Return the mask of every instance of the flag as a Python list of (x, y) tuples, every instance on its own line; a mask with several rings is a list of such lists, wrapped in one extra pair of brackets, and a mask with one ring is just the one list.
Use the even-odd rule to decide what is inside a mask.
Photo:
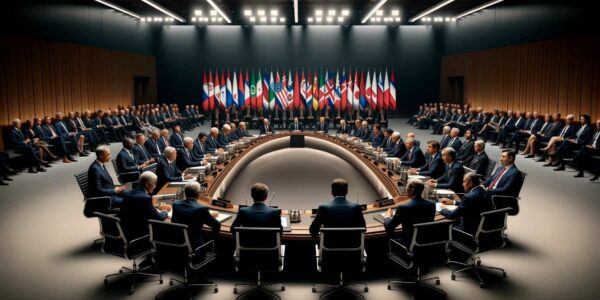
[(269, 108), (270, 110), (274, 110), (275, 109), (276, 99), (275, 88), (274, 77), (272, 71), (272, 69), (269, 76)]
[(311, 83), (311, 77), (310, 70), (307, 75), (305, 89), (306, 93), (305, 104), (307, 109), (308, 109), (313, 106), (313, 89)]
[(376, 72), (374, 69), (371, 86), (371, 109), (376, 109), (378, 104), (378, 84)]
[(257, 75), (255, 84), (256, 88), (256, 100), (255, 104), (257, 109), (261, 109), (262, 111), (263, 105), (263, 96), (262, 81), (262, 77), (259, 68)]
[(380, 109), (384, 108), (385, 103), (384, 100), (384, 83), (381, 70), (380, 70), (378, 79), (377, 88), (377, 99), (378, 103), (377, 108)]
[(251, 108), (255, 108), (257, 107), (256, 102), (256, 84), (254, 71), (253, 70), (251, 74), (250, 87), (250, 106)]
[(300, 84), (299, 82), (298, 73), (296, 69), (295, 74), (294, 84), (293, 91), (294, 91), (293, 96), (294, 108), (296, 109), (300, 109), (300, 106), (304, 104), (300, 102), (300, 90), (299, 86)]
[(210, 110), (214, 110), (215, 106), (214, 99), (214, 84), (211, 70), (209, 70), (208, 89), (208, 98), (209, 96), (208, 102), (209, 106), (208, 109)]
[(232, 96), (233, 104), (237, 109), (239, 106), (239, 97), (238, 90), (237, 75), (235, 71), (235, 69), (233, 73), (232, 86)]
[(285, 72), (283, 72), (283, 81), (280, 77), (278, 71), (276, 74), (276, 78), (274, 84), (274, 89), (276, 102), (279, 108), (283, 110), (287, 109), (287, 89), (285, 77)]
[(345, 111), (347, 107), (348, 97), (347, 77), (346, 76), (345, 69), (344, 69), (341, 77), (339, 82), (340, 88), (340, 108)]
[(307, 96), (308, 91), (307, 90), (307, 84), (304, 71), (302, 71), (300, 87), (300, 99), (302, 103), (303, 106), (304, 104), (307, 108), (308, 107)]
[(227, 107), (226, 104), (227, 99), (226, 92), (227, 91), (226, 87), (226, 83), (225, 74), (223, 70), (222, 69), (221, 76), (221, 83), (220, 87), (221, 95), (221, 107)]
[(371, 105), (372, 98), (371, 79), (369, 70), (368, 69), (367, 74), (366, 81), (363, 86), (361, 86), (364, 92), (363, 92), (365, 96), (365, 102), (364, 107), (362, 101), (361, 102), (361, 107), (363, 110)]
[(335, 89), (336, 83), (335, 85), (336, 78), (334, 78), (334, 73), (329, 74), (327, 71), (326, 75), (326, 79), (327, 97), (328, 101), (327, 102), (330, 108), (336, 107), (335, 106), (335, 99), (336, 99), (335, 95), (336, 95)]
[(397, 106), (396, 97), (396, 84), (395, 77), (393, 69), (392, 69), (391, 73), (390, 88), (390, 93), (389, 91), (390, 96), (390, 100), (389, 105), (390, 105), (390, 109), (395, 111)]
[(204, 111), (208, 111), (209, 107), (209, 97), (208, 84), (205, 69), (203, 72), (203, 83), (202, 87), (201, 100), (202, 106)]
[(262, 90), (263, 95), (262, 106), (263, 104), (263, 109), (270, 110), (270, 106), (269, 81), (269, 74), (267, 70), (266, 69), (263, 77), (262, 80), (263, 92)]
[(390, 105), (390, 90), (388, 74), (387, 70), (386, 68), (385, 77), (384, 75), (383, 93), (384, 103), (383, 108), (385, 109), (389, 109)]
[(226, 108), (230, 109), (233, 103), (232, 83), (229, 70), (228, 70), (227, 74), (226, 85), (226, 103), (225, 101)]
[(248, 73), (248, 69), (246, 69), (246, 71), (244, 83), (244, 103), (245, 107), (252, 107), (251, 104), (251, 98), (250, 79)]
[(339, 109), (340, 107), (341, 92), (340, 83), (339, 71), (336, 71), (336, 76), (334, 79), (334, 88), (332, 93), (333, 99), (333, 104), (336, 109)]
[[(320, 79), (320, 83), (319, 88), (320, 86), (319, 95), (319, 108), (320, 110), (324, 109), (327, 104), (327, 88), (326, 77), (323, 76), (323, 72), (321, 70)], [(324, 72), (327, 73), (327, 70)]]
[(215, 83), (214, 87), (215, 105), (215, 109), (219, 109), (221, 104), (221, 94), (220, 81), (219, 76), (217, 71), (215, 71)]
[(243, 73), (241, 69), (240, 70), (238, 80), (238, 107), (241, 109), (245, 108), (245, 86), (243, 77)]
[(319, 86), (318, 75), (317, 71), (314, 71), (313, 81), (312, 86), (312, 106), (315, 111), (319, 108)]
[(357, 69), (355, 71), (354, 81), (353, 92), (353, 109), (358, 110), (360, 106), (361, 94), (361, 88), (358, 76)]
[[(360, 88), (359, 86), (360, 94), (360, 99), (359, 101), (361, 110), (365, 110), (368, 106), (369, 102), (366, 95), (368, 91), (370, 94), (370, 88), (368, 90), (366, 87), (365, 79), (363, 70), (362, 72), (361, 70)], [(368, 71), (367, 73), (367, 79), (369, 78)], [(370, 86), (370, 82), (369, 85)]]
[(294, 106), (293, 102), (294, 98), (293, 99), (294, 93), (293, 82), (293, 78), (291, 72), (291, 68), (289, 71), (288, 69), (287, 86), (287, 91), (288, 109), (293, 110)]

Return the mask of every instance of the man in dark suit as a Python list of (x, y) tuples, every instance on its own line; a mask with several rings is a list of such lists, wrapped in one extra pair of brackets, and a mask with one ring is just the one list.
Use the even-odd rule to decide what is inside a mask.
[(522, 184), (523, 177), (521, 173), (514, 164), (515, 158), (515, 152), (512, 150), (506, 149), (502, 152), (500, 160), (502, 167), (496, 169), (493, 175), (484, 182), (483, 185), (486, 190), (486, 195), (490, 197), (493, 195), (504, 195), (518, 197)]
[(204, 157), (206, 153), (206, 143), (207, 137), (206, 133), (202, 132), (201, 131), (198, 135), (197, 139), (194, 140), (194, 142), (193, 153), (196, 158), (202, 160)]
[[(588, 144), (582, 147), (579, 153), (574, 156), (574, 160), (578, 173), (574, 177), (584, 177), (584, 169), (589, 165), (591, 156), (595, 156), (600, 155), (600, 118), (596, 122), (596, 131), (592, 137), (589, 141)], [(594, 181), (598, 179), (598, 174), (596, 173), (594, 177), (590, 180)]]
[(194, 140), (190, 137), (185, 137), (184, 140), (183, 148), (178, 150), (178, 154), (176, 160), (176, 164), (179, 170), (183, 171), (190, 167), (202, 166), (202, 160), (197, 158), (194, 154)]
[(402, 232), (400, 242), (404, 245), (409, 245), (411, 241), (413, 233), (413, 225), (415, 224), (434, 221), (435, 211), (436, 213), (435, 203), (424, 199), (421, 196), (424, 189), (424, 185), (420, 180), (410, 179), (407, 184), (406, 191), (407, 197), (411, 199), (403, 203), (396, 208), (395, 213), (392, 213), (392, 209), (390, 207), (385, 214), (384, 221), (384, 226), (388, 234), (393, 235), (397, 226), (402, 224)]
[(325, 121), (325, 117), (320, 117), (319, 122), (320, 123), (317, 123), (315, 128), (315, 132), (320, 132), (327, 133), (328, 131), (328, 125)]
[(391, 138), (391, 134), (392, 135), (394, 131), (390, 128), (386, 128), (383, 132), (384, 136), (384, 140), (382, 142), (379, 147), (383, 149), (383, 151), (388, 152), (390, 151), (393, 145)]
[(442, 149), (442, 159), (446, 165), (446, 169), (444, 175), (436, 179), (431, 179), (425, 183), (432, 188), (446, 189), (450, 189), (457, 193), (462, 193), (463, 191), (462, 182), (464, 174), (464, 169), (456, 159), (456, 153), (454, 149), (450, 147)]
[(442, 177), (445, 171), (445, 166), (440, 154), (439, 147), (439, 142), (434, 140), (430, 140), (427, 145), (427, 151), (429, 155), (429, 159), (427, 160), (426, 164), (420, 167), (416, 168), (416, 167), (409, 169), (409, 175), (417, 175), (428, 176), (431, 178), (437, 178)]
[(43, 164), (49, 166), (48, 162), (42, 161), (40, 159), (37, 151), (31, 144), (30, 138), (25, 136), (25, 135), (21, 130), (21, 123), (20, 119), (14, 119), (12, 128), (11, 133), (11, 140), (15, 148), (17, 153), (21, 153), (25, 156), (26, 160), (29, 164), (29, 173), (45, 172), (46, 171), (41, 165)]
[(231, 226), (233, 232), (238, 227), (260, 227), (279, 228), (282, 230), (280, 210), (275, 208), (271, 208), (264, 203), (268, 195), (268, 187), (262, 183), (255, 183), (251, 189), (251, 196), (255, 202), (252, 206), (240, 208), (236, 217)]
[[(123, 149), (119, 153), (116, 158), (117, 168), (118, 173), (120, 173), (124, 181), (129, 182), (137, 181), (139, 179), (139, 175), (142, 170), (148, 166), (148, 163), (144, 162), (138, 165), (138, 161), (132, 152), (134, 145), (133, 140), (130, 138), (124, 138), (123, 143)], [(128, 173), (130, 174), (123, 174)]]
[(348, 191), (348, 182), (344, 179), (338, 178), (333, 180), (331, 187), (331, 192), (334, 199), (330, 202), (319, 206), (317, 214), (309, 229), (311, 236), (318, 237), (319, 233), (321, 227), (341, 228), (350, 227), (366, 227), (365, 222), (360, 205), (356, 203), (348, 201), (346, 198)]
[(474, 146), (475, 139), (474, 138), (473, 133), (471, 129), (467, 129), (464, 134), (465, 140), (462, 144), (460, 148), (457, 152), (457, 160), (462, 163), (463, 163), (464, 166), (464, 161), (468, 160), (475, 153)]
[[(218, 216), (218, 212), (211, 213), (207, 207), (198, 203), (199, 197), (201, 193), (201, 185), (197, 182), (193, 181), (186, 184), (184, 191), (186, 199), (181, 201), (174, 201), (173, 206), (172, 223), (184, 224), (188, 226), (188, 235), (192, 248), (195, 249), (204, 244), (203, 233), (203, 227), (205, 224), (211, 228), (212, 237), (213, 239), (217, 237), (219, 233), (221, 225), (215, 218)], [(200, 253), (196, 253), (197, 257)]]
[(381, 147), (379, 146), (383, 143), (384, 137), (384, 136), (382, 132), (380, 124), (375, 124), (372, 129), (372, 133), (371, 137), (369, 141), (373, 147)]
[(160, 131), (155, 129), (152, 133), (151, 137), (144, 143), (144, 145), (148, 153), (154, 158), (159, 159), (163, 154), (163, 150), (161, 150), (159, 143), (160, 135)]
[(415, 140), (410, 137), (405, 140), (406, 153), (400, 158), (400, 164), (406, 166), (413, 168), (425, 165), (425, 160), (424, 155), (420, 148), (415, 145)]
[(164, 149), (167, 147), (171, 146), (170, 141), (170, 134), (169, 129), (165, 129), (167, 128), (160, 130), (160, 137), (158, 140), (158, 145), (160, 149), (160, 151), (164, 152)]
[(365, 121), (362, 121), (360, 130), (361, 134), (359, 137), (360, 138), (364, 141), (368, 141), (371, 139), (372, 131), (369, 127), (368, 123), (365, 119)]
[(447, 126), (444, 126), (442, 130), (442, 137), (439, 142), (440, 144), (440, 149), (443, 149), (447, 147), (451, 139), (450, 135), (451, 127)]
[(205, 144), (206, 148), (206, 152), (213, 152), (219, 148), (219, 146), (217, 140), (219, 135), (219, 131), (217, 127), (212, 127), (208, 136)]
[(144, 133), (138, 133), (136, 136), (136, 141), (133, 145), (131, 151), (138, 165), (146, 164), (146, 166), (155, 163), (158, 159), (153, 157), (147, 150), (145, 146), (146, 139)]
[(157, 182), (156, 188), (154, 193), (158, 192), (163, 186), (169, 182), (176, 182), (189, 179), (193, 177), (190, 175), (183, 175), (181, 171), (177, 168), (176, 164), (177, 154), (177, 150), (172, 147), (166, 147), (163, 158), (160, 159), (158, 163), (156, 173), (158, 177)]
[[(574, 116), (570, 113), (565, 119), (565, 124), (560, 131), (558, 135), (553, 136), (550, 138), (546, 147), (539, 150), (543, 151), (542, 157), (535, 161), (540, 162), (544, 161), (547, 156), (554, 153), (560, 144), (564, 141), (568, 139), (573, 139), (578, 129), (574, 122)], [(546, 164), (542, 165), (546, 167), (553, 166), (558, 166), (557, 162), (556, 162), (550, 159)]]
[(394, 132), (391, 136), (391, 140), (392, 144), (391, 149), (387, 152), (387, 156), (390, 157), (395, 157), (399, 158), (403, 156), (406, 152), (406, 147), (403, 141), (402, 140), (399, 132)]
[(224, 124), (222, 128), (222, 132), (220, 132), (216, 141), (219, 148), (225, 148), (231, 143), (231, 139), (230, 137), (232, 130), (229, 124)]
[(240, 138), (247, 137), (251, 136), (252, 135), (248, 132), (247, 127), (245, 122), (240, 122), (238, 127), (236, 131), (237, 136)]
[(123, 199), (119, 195), (127, 188), (125, 185), (116, 187), (105, 165), (112, 158), (110, 149), (105, 146), (98, 146), (95, 152), (97, 158), (90, 166), (88, 170), (88, 189), (86, 197), (89, 198), (109, 196), (111, 199), (111, 207), (117, 207), (121, 205)]
[(263, 121), (263, 124), (259, 127), (259, 131), (261, 135), (264, 134), (269, 134), (274, 133), (274, 131), (272, 127), (269, 123), (269, 121), (266, 117)]
[(489, 158), (485, 150), (485, 143), (482, 139), (474, 142), (474, 146), (475, 154), (470, 157), (469, 159), (463, 162), (463, 166), (465, 166), (475, 171), (478, 175), (484, 176), (487, 174), (487, 170), (489, 163)]
[(455, 220), (460, 218), (461, 222), (457, 228), (470, 234), (474, 234), (478, 228), (480, 221), (480, 214), (493, 209), (492, 199), (485, 196), (485, 189), (480, 184), (480, 176), (472, 172), (468, 172), (463, 179), (463, 187), (466, 193), (459, 202), (447, 198), (443, 198), (439, 201), (444, 205), (458, 205), (454, 210), (450, 210), (442, 206), (440, 213), (442, 215), (449, 219)]
[(293, 132), (294, 131), (304, 132), (304, 128), (303, 124), (299, 123), (298, 117), (294, 117), (293, 121), (290, 125), (289, 127), (289, 131)]
[(509, 119), (503, 127), (499, 129), (498, 134), (497, 141), (491, 145), (497, 145), (502, 144), (502, 148), (505, 148), (507, 139), (511, 133), (514, 133), (525, 128), (526, 119), (523, 113), (517, 111), (514, 115), (510, 115), (509, 111)]
[(183, 141), (184, 137), (182, 133), (181, 132), (181, 128), (178, 124), (173, 128), (173, 132), (171, 135), (169, 139), (169, 143), (171, 147), (178, 148), (178, 149), (183, 147)]
[(337, 134), (350, 134), (351, 130), (350, 126), (347, 125), (346, 120), (342, 119), (341, 121), (340, 119), (340, 125), (337, 131)]
[(452, 128), (450, 131), (450, 138), (446, 147), (451, 147), (457, 152), (459, 151), (462, 145), (462, 142), (459, 137), (460, 129), (456, 128)]
[(47, 143), (54, 145), (58, 150), (58, 151), (63, 157), (63, 163), (77, 162), (77, 160), (73, 158), (70, 154), (69, 148), (66, 141), (64, 137), (58, 134), (53, 124), (52, 125), (52, 120), (49, 116), (45, 116), (44, 123), (41, 127), (45, 134), (48, 138)]
[(539, 119), (538, 111), (534, 111), (532, 115), (529, 111), (526, 115), (527, 120), (523, 129), (516, 131), (511, 138), (507, 147), (512, 148), (515, 144), (515, 151), (518, 152), (521, 143), (524, 139), (529, 137), (531, 134), (536, 133), (542, 128), (544, 122)]
[(590, 139), (592, 134), (592, 130), (590, 125), (591, 119), (589, 115), (585, 114), (580, 116), (580, 126), (576, 132), (575, 136), (569, 139), (565, 139), (558, 147), (556, 151), (553, 156), (553, 159), (557, 161), (558, 167), (553, 170), (556, 171), (560, 171), (565, 170), (565, 163), (563, 159), (571, 154), (575, 150), (580, 150), (583, 146), (587, 144)]
[(127, 239), (130, 240), (149, 234), (148, 220), (166, 220), (171, 207), (167, 205), (158, 207), (154, 207), (152, 203), (152, 198), (150, 194), (155, 188), (157, 180), (157, 176), (149, 170), (140, 175), (140, 183), (138, 188), (133, 189), (126, 191), (123, 195), (123, 203), (118, 215), (121, 220), (122, 228)]

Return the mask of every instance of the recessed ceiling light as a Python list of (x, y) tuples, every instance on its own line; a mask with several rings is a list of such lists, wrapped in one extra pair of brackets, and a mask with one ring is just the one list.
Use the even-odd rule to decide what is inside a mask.
[(244, 10), (244, 15), (247, 16), (251, 16), (252, 15), (252, 11), (250, 10)]
[(264, 17), (264, 16), (260, 18), (260, 20), (262, 23), (266, 23), (267, 21), (267, 17)]
[(271, 10), (270, 13), (271, 16), (278, 16), (278, 12), (279, 14), (278, 10)]
[(147, 18), (146, 21), (148, 22), (152, 22), (152, 18)]
[(323, 11), (321, 10), (315, 10), (315, 15), (318, 16), (322, 16), (323, 15)]
[(392, 10), (391, 13), (392, 16), (399, 16), (399, 10)]
[(315, 21), (316, 19), (316, 23), (317, 21), (318, 23), (322, 22), (322, 18), (320, 17), (316, 17)]
[(218, 17), (217, 20), (218, 22), (222, 22), (223, 20), (223, 18), (222, 17)]
[(210, 16), (216, 16), (217, 14), (218, 13), (214, 10), (210, 10)]
[(211, 17), (211, 22), (216, 22), (216, 17)]
[(196, 22), (197, 18), (196, 20), (196, 17), (192, 17), (191, 20), (192, 22)]
[(401, 18), (400, 17), (396, 17), (395, 20), (396, 22), (400, 22), (401, 20)]
[(349, 10), (346, 9), (341, 11), (342, 16), (349, 16), (350, 13)]
[(286, 18), (284, 17), (282, 17), (279, 19), (281, 23), (285, 23), (286, 22)]
[(257, 15), (260, 16), (264, 16), (265, 14), (265, 10), (257, 10)]
[(342, 17), (338, 17), (337, 20), (338, 22), (342, 23), (344, 20), (344, 18)]
[(383, 10), (378, 10), (376, 13), (377, 16), (383, 16), (384, 13)]
[(335, 16), (336, 14), (336, 10), (329, 10), (328, 13), (329, 16)]
[(313, 22), (313, 18), (312, 17), (308, 17), (307, 20), (308, 23), (312, 23)]
[(256, 20), (256, 18), (252, 16), (249, 18), (250, 22), (255, 22)]
[(271, 17), (270, 20), (272, 23), (276, 23), (277, 21), (277, 17)]
[(329, 23), (333, 22), (333, 17), (328, 17), (327, 16), (326, 21)]

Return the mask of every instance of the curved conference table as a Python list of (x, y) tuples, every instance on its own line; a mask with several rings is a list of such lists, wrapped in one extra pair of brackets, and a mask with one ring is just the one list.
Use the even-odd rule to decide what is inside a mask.
[[(198, 202), (212, 209), (233, 216), (222, 222), (221, 231), (221, 236), (231, 236), (230, 227), (241, 204), (230, 202), (214, 202), (213, 199), (219, 199), (226, 195), (228, 189), (234, 182), (237, 176), (253, 161), (263, 155), (279, 150), (291, 147), (306, 147), (330, 153), (344, 160), (354, 167), (368, 182), (380, 199), (389, 198), (389, 205), (382, 206), (375, 199), (364, 206), (363, 213), (367, 226), (366, 238), (374, 238), (386, 236), (386, 232), (383, 224), (374, 219), (390, 207), (394, 208), (408, 199), (405, 195), (401, 195), (398, 189), (400, 176), (387, 170), (385, 164), (375, 162), (353, 144), (341, 138), (319, 133), (294, 132), (261, 136), (239, 146), (226, 162), (217, 164), (216, 170), (206, 176), (204, 184), (205, 188), (203, 193)], [(301, 222), (290, 224), (291, 231), (284, 231), (282, 236), (283, 240), (310, 240), (309, 226), (314, 218), (313, 210), (300, 210), (301, 216)], [(158, 203), (168, 195), (177, 194), (182, 186), (174, 183), (167, 183), (157, 194), (154, 199)], [(281, 206), (282, 216), (289, 216), (291, 211)], [(442, 215), (436, 214), (436, 220), (443, 219)], [(402, 231), (399, 226), (396, 231)]]

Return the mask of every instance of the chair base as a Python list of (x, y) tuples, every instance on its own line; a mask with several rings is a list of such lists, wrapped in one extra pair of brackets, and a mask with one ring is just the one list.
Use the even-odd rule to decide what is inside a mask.
[(252, 288), (239, 295), (236, 299), (241, 298), (249, 294), (254, 292), (259, 291), (263, 292), (278, 299), (281, 299), (281, 297), (265, 287), (281, 284), (280, 291), (285, 291), (285, 285), (282, 283), (265, 283), (267, 284), (262, 283), (260, 270), (257, 274), (257, 281), (254, 283), (234, 283), (233, 293), (238, 295), (238, 286), (248, 286), (252, 287)]
[(424, 287), (434, 291), (442, 295), (446, 295), (445, 291), (433, 285), (426, 283), (426, 282), (431, 280), (435, 280), (435, 285), (440, 285), (440, 280), (438, 276), (434, 276), (436, 277), (424, 278), (425, 279), (418, 278), (414, 281), (389, 281), (387, 286), (388, 290), (391, 290), (394, 285), (411, 285), (417, 287)]
[(486, 288), (486, 283), (482, 279), (478, 271), (482, 269), (488, 269), (497, 270), (502, 272), (502, 277), (506, 279), (507, 275), (504, 269), (496, 267), (481, 265), (481, 260), (479, 257), (471, 258), (471, 263), (466, 263), (455, 261), (448, 261), (448, 264), (452, 263), (464, 267), (464, 268), (457, 270), (452, 271), (451, 275), (451, 279), (453, 280), (457, 279), (455, 274), (463, 272), (471, 269), (478, 279), (481, 288)]
[(352, 284), (341, 284), (337, 285), (319, 284), (313, 284), (312, 290), (313, 294), (317, 292), (317, 287), (319, 286), (329, 288), (318, 298), (321, 299), (327, 297), (332, 294), (339, 291), (345, 291), (352, 294), (360, 297), (364, 300), (364, 296), (358, 292), (351, 289), (348, 287), (357, 286), (364, 286), (363, 290), (364, 292), (368, 292), (369, 290), (367, 284), (361, 283), (356, 283)]
[[(110, 274), (105, 276), (104, 281), (104, 285), (108, 284), (108, 278), (116, 276), (125, 276), (134, 277), (130, 287), (129, 294), (134, 294), (135, 290), (135, 287), (138, 282), (138, 277), (143, 276), (158, 277), (159, 283), (160, 284), (164, 283), (163, 282), (162, 274), (158, 274), (152, 273), (142, 272), (136, 268), (135, 261), (133, 267), (133, 268), (122, 267), (117, 273)], [(146, 269), (146, 268), (141, 271)]]
[[(167, 289), (162, 291), (156, 295), (155, 299), (161, 299), (162, 295), (170, 293), (176, 290), (185, 289), (188, 294), (190, 300), (192, 300), (193, 296), (191, 288), (200, 287), (205, 287), (213, 289), (214, 293), (218, 293), (218, 285), (212, 282), (200, 283), (191, 283), (188, 281), (183, 280), (183, 281), (176, 278), (169, 278), (169, 285), (173, 287)], [(173, 286), (175, 282), (180, 283), (179, 285)]]

